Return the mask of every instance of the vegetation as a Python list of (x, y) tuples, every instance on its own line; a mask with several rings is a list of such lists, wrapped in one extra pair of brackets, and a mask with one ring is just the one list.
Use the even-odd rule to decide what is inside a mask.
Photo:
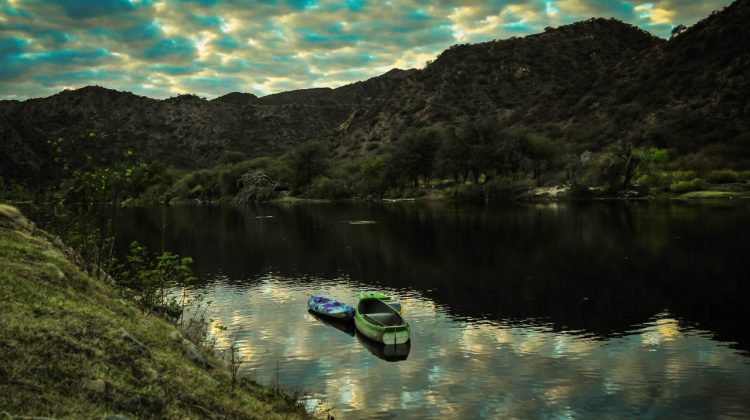
[[(240, 201), (266, 200), (287, 194), (311, 198), (365, 197), (372, 198), (418, 195), (431, 185), (450, 187), (443, 182), (484, 184), (496, 177), (533, 180), (538, 188), (566, 183), (581, 193), (588, 186), (615, 196), (625, 191), (648, 193), (701, 187), (698, 181), (670, 179), (673, 171), (693, 171), (709, 184), (743, 183), (740, 173), (750, 168), (747, 100), (742, 94), (750, 82), (745, 67), (748, 57), (743, 27), (750, 17), (750, 3), (741, 0), (689, 27), (677, 25), (669, 41), (657, 38), (636, 27), (611, 19), (590, 19), (525, 37), (449, 47), (423, 70), (394, 70), (369, 80), (333, 89), (306, 89), (261, 97), (236, 93), (209, 101), (188, 94), (160, 101), (93, 86), (32, 101), (0, 101), (0, 188), (6, 198), (38, 201), (45, 190), (57, 186), (61, 170), (47, 142), (52, 135), (72, 139), (93, 126), (112, 133), (109, 138), (87, 137), (75, 141), (80, 156), (91, 156), (99, 168), (115, 168), (124, 162), (132, 166), (125, 154), (130, 149), (139, 159), (132, 190), (117, 193), (140, 202), (193, 202)], [(239, 182), (242, 177), (263, 174), (270, 179), (264, 186)]]
[(5, 297), (0, 325), (0, 407), (11, 415), (86, 418), (119, 414), (129, 417), (177, 418), (202, 418), (220, 416), (231, 418), (296, 418), (305, 416), (304, 410), (291, 399), (243, 378), (232, 386), (232, 372), (209, 353), (204, 353), (207, 365), (202, 367), (186, 358), (174, 324), (154, 315), (145, 314), (120, 297), (116, 288), (90, 275), (70, 259), (73, 252), (49, 234), (37, 228), (12, 207), (0, 204), (0, 294)]
[[(114, 165), (91, 154), (77, 152), (81, 143), (108, 143), (107, 135), (88, 132), (74, 138), (59, 138), (48, 143), (60, 178), (59, 184), (33, 194), (48, 201), (29, 204), (38, 221), (63, 241), (37, 228), (12, 207), (0, 205), (0, 290), (9, 300), (0, 330), (3, 334), (0, 391), (0, 406), (16, 415), (49, 414), (76, 417), (116, 412), (148, 417), (272, 416), (278, 418), (304, 416), (304, 409), (297, 407), (292, 398), (265, 395), (266, 389), (238, 377), (236, 354), (230, 355), (228, 372), (213, 356), (213, 339), (227, 329), (210, 320), (202, 295), (173, 294), (177, 285), (187, 286), (194, 281), (190, 257), (182, 257), (162, 248), (159, 255), (134, 242), (126, 259), (119, 264), (114, 253), (117, 214), (124, 200), (145, 195), (156, 189), (169, 191), (166, 179), (150, 172), (155, 167), (138, 162), (133, 152), (125, 149), (123, 158)], [(220, 183), (260, 164), (249, 161), (244, 166), (230, 165), (217, 172)], [(176, 182), (212, 174), (211, 171), (175, 178)], [(40, 396), (29, 404), (29, 393)], [(237, 188), (223, 191), (226, 195), (237, 192)], [(24, 191), (16, 186), (6, 191)], [(214, 368), (211, 373), (195, 373)]]

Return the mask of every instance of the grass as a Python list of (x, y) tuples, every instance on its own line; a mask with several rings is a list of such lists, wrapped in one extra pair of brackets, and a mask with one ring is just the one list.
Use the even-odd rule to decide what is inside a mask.
[(717, 199), (738, 198), (742, 195), (736, 192), (728, 191), (707, 190), (705, 191), (694, 191), (682, 194), (676, 197), (678, 199)]
[[(0, 294), (3, 300), (3, 312), (0, 318), (0, 409), (16, 416), (47, 416), (73, 418), (90, 418), (115, 414), (139, 418), (204, 418), (218, 416), (229, 418), (305, 418), (307, 413), (294, 399), (244, 379), (236, 390), (232, 392), (230, 372), (221, 362), (208, 355), (212, 369), (204, 370), (194, 365), (184, 357), (179, 344), (168, 337), (176, 327), (160, 318), (144, 315), (125, 300), (121, 299), (113, 288), (86, 275), (67, 258), (65, 248), (47, 233), (37, 229), (13, 207), (0, 204)], [(141, 345), (124, 336), (124, 331), (138, 341)]]

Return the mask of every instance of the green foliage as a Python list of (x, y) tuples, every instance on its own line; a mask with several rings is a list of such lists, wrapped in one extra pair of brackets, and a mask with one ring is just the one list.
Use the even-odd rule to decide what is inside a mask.
[(561, 148), (558, 142), (538, 134), (529, 133), (521, 138), (522, 149), (521, 153), (527, 158), (532, 169), (533, 177), (538, 186), (541, 185), (543, 172), (553, 165), (554, 161), (559, 155)]
[(458, 137), (455, 130), (448, 130), (445, 134), (436, 154), (438, 170), (440, 174), (447, 176), (453, 179), (457, 182), (462, 178), (465, 180), (470, 170), (470, 160), (471, 152), (462, 139)]
[(399, 171), (391, 155), (379, 155), (369, 159), (363, 159), (359, 164), (358, 175), (354, 182), (355, 193), (362, 197), (366, 197), (383, 198), (387, 190), (396, 186), (399, 175)]
[(314, 141), (303, 143), (288, 152), (282, 157), (282, 180), (288, 183), (292, 193), (297, 194), (304, 192), (304, 189), (317, 177), (324, 174), (329, 166), (330, 151), (323, 143)]
[(701, 190), (705, 188), (706, 184), (704, 180), (700, 178), (693, 178), (689, 180), (682, 180), (673, 182), (670, 186), (670, 190), (675, 192), (682, 193)]
[(442, 136), (442, 132), (436, 129), (424, 129), (422, 130), (411, 130), (401, 135), (393, 147), (392, 155), (393, 163), (399, 169), (402, 182), (402, 185), (418, 186), (419, 178), (422, 177), (426, 185), (432, 177), (435, 166), (435, 159)]
[(54, 195), (55, 206), (51, 210), (51, 215), (43, 218), (51, 223), (46, 227), (54, 231), (70, 246), (75, 249), (79, 264), (91, 274), (98, 278), (114, 266), (114, 252), (113, 248), (115, 228), (114, 224), (120, 204), (124, 197), (137, 189), (136, 184), (148, 175), (148, 167), (136, 161), (132, 151), (126, 149), (120, 162), (113, 165), (107, 165), (106, 160), (100, 157), (96, 158), (86, 153), (79, 153), (79, 149), (85, 144), (108, 141), (106, 135), (89, 132), (84, 135), (67, 138), (61, 137), (49, 142), (55, 162), (58, 166), (63, 179)]
[(735, 183), (740, 180), (740, 176), (738, 172), (730, 169), (724, 169), (711, 171), (705, 176), (706, 181), (710, 183), (718, 184)]
[(655, 175), (666, 170), (667, 165), (669, 161), (669, 152), (665, 149), (655, 148), (637, 148), (633, 150), (633, 155), (637, 157), (638, 160), (638, 164), (635, 170), (636, 176)]
[(325, 176), (322, 176), (315, 179), (310, 187), (307, 189), (306, 196), (310, 198), (314, 198), (332, 200), (337, 200), (351, 197), (352, 193), (345, 183), (340, 179), (332, 179)]
[(188, 257), (181, 257), (168, 251), (166, 251), (154, 258), (150, 254), (147, 248), (136, 242), (132, 242), (126, 259), (127, 265), (117, 276), (117, 281), (121, 285), (137, 292), (138, 300), (144, 311), (158, 310), (163, 315), (174, 305), (168, 305), (166, 300), (169, 290), (178, 285), (189, 286), (195, 279), (191, 266), (193, 260)]

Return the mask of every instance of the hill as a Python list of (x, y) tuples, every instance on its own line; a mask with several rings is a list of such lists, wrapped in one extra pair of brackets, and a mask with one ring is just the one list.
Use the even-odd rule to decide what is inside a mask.
[(47, 145), (48, 140), (94, 131), (107, 134), (112, 141), (112, 147), (105, 150), (94, 148), (85, 151), (114, 161), (126, 149), (131, 149), (144, 161), (161, 161), (183, 168), (208, 167), (229, 159), (280, 154), (297, 144), (313, 139), (339, 125), (353, 109), (398, 81), (408, 72), (394, 70), (375, 78), (334, 89), (309, 89), (289, 92), (258, 98), (254, 95), (234, 92), (210, 101), (191, 95), (182, 95), (164, 100), (158, 100), (96, 86), (61, 92), (50, 97), (18, 101), (0, 101), (0, 177), (22, 179), (34, 182), (45, 177), (51, 160)]
[(278, 156), (296, 145), (315, 139), (326, 139), (339, 158), (377, 154), (410, 128), (434, 127), (451, 130), (465, 121), (495, 120), (501, 129), (510, 128), (531, 131), (566, 145), (566, 151), (604, 151), (618, 141), (667, 149), (676, 167), (703, 170), (750, 167), (750, 109), (746, 92), (750, 92), (750, 46), (746, 24), (750, 19), (750, 0), (738, 0), (728, 7), (715, 13), (667, 41), (614, 19), (595, 18), (524, 37), (450, 47), (422, 70), (393, 70), (375, 78), (334, 89), (320, 88), (297, 90), (260, 97), (236, 92), (208, 101), (193, 95), (157, 100), (98, 87), (88, 87), (28, 101), (0, 101), (0, 177), (36, 182), (46, 176), (50, 158), (46, 142), (60, 136), (77, 135), (91, 130), (108, 133), (113, 145), (105, 150), (91, 148), (90, 152), (114, 160), (127, 148), (131, 148), (145, 161), (162, 161), (182, 168), (198, 168), (259, 156)]
[(184, 352), (185, 343), (173, 340), (180, 337), (174, 326), (160, 318), (142, 314), (105, 283), (88, 276), (69, 260), (66, 249), (56, 238), (38, 229), (14, 208), (0, 204), (0, 288), (4, 301), (0, 330), (0, 417), (25, 416), (80, 418), (102, 418), (116, 414), (123, 418), (306, 418), (305, 412), (289, 398), (273, 394), (271, 390), (245, 380), (232, 392), (229, 371), (210, 356), (202, 367), (188, 359)]
[(459, 121), (498, 118), (502, 127), (524, 128), (573, 145), (578, 150), (601, 150), (620, 138), (635, 144), (649, 144), (670, 149), (673, 155), (681, 155), (685, 164), (700, 170), (724, 165), (746, 167), (750, 164), (750, 109), (745, 92), (750, 91), (750, 77), (746, 70), (750, 61), (750, 43), (742, 22), (750, 21), (750, 1), (739, 0), (722, 11), (715, 13), (668, 41), (657, 38), (633, 26), (611, 19), (593, 19), (555, 28), (548, 28), (541, 34), (471, 45), (457, 45), (445, 51), (423, 70), (414, 74), (399, 86), (356, 110), (331, 137), (343, 155), (364, 153), (375, 148), (366, 142), (389, 143), (410, 127), (455, 127)]

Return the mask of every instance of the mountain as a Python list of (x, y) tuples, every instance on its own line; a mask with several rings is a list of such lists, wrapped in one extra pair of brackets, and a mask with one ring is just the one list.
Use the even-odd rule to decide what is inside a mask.
[(313, 139), (333, 129), (346, 119), (352, 110), (397, 82), (410, 71), (393, 70), (381, 76), (333, 89), (308, 89), (282, 93), (259, 98), (252, 94), (234, 92), (209, 101), (194, 95), (183, 95), (163, 100), (158, 100), (96, 86), (61, 92), (50, 97), (23, 101), (0, 101), (0, 177), (33, 180), (44, 177), (50, 159), (47, 141), (59, 137), (76, 136), (89, 131), (106, 133), (113, 146), (104, 150), (91, 147), (88, 151), (115, 161), (125, 149), (130, 148), (145, 161), (159, 160), (180, 167), (193, 168), (211, 166), (234, 154), (250, 157), (280, 154), (297, 144)]
[(177, 166), (190, 168), (210, 166), (230, 158), (278, 155), (300, 143), (318, 138), (327, 140), (340, 158), (377, 153), (408, 129), (423, 127), (453, 128), (465, 120), (498, 119), (501, 127), (523, 128), (569, 144), (576, 150), (600, 151), (619, 139), (666, 148), (682, 167), (701, 169), (725, 166), (750, 167), (750, 106), (747, 99), (750, 91), (750, 45), (746, 22), (750, 21), (750, 0), (739, 0), (666, 41), (635, 27), (612, 19), (595, 18), (520, 38), (452, 46), (421, 70), (394, 70), (377, 77), (334, 89), (324, 88), (303, 89), (260, 97), (236, 91), (210, 101), (188, 94), (161, 101), (94, 86), (27, 101), (0, 101), (0, 176), (24, 179), (42, 173), (49, 161), (46, 140), (93, 130), (108, 133), (116, 148), (94, 151), (115, 160), (121, 150), (129, 146), (145, 160), (161, 160)]
[(667, 41), (655, 37), (633, 26), (611, 19), (591, 19), (522, 38), (451, 47), (423, 70), (412, 75), (400, 85), (356, 110), (330, 137), (342, 155), (361, 154), (394, 140), (408, 128), (436, 126), (451, 127), (466, 119), (500, 118), (501, 126), (528, 129), (574, 145), (579, 150), (600, 150), (618, 139), (667, 148), (687, 166), (697, 168), (726, 165), (742, 167), (750, 166), (750, 107), (747, 94), (750, 90), (750, 42), (746, 25), (750, 18), (750, 1), (739, 0)]

